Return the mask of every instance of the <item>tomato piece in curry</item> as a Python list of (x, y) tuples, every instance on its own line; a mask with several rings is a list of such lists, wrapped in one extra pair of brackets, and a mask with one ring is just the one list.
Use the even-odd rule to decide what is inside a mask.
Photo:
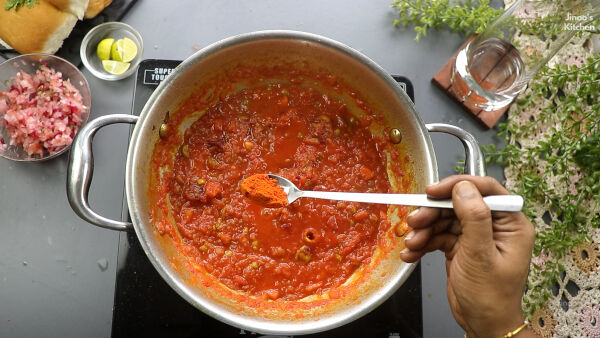
[[(386, 205), (321, 200), (306, 198), (278, 208), (266, 208), (245, 197), (240, 188), (241, 181), (252, 175), (272, 173), (285, 177), (304, 190), (392, 193), (386, 166), (386, 154), (382, 151), (389, 143), (388, 139), (372, 135), (367, 121), (356, 118), (342, 101), (309, 87), (283, 82), (258, 85), (243, 89), (220, 99), (186, 130), (183, 139), (174, 137), (159, 141), (160, 146), (179, 149), (164, 180), (171, 210), (182, 245), (184, 254), (229, 288), (267, 299), (297, 300), (313, 294), (319, 294), (342, 284), (360, 267), (369, 264), (378, 242), (378, 237), (390, 228)], [(159, 164), (165, 161), (155, 149)]]

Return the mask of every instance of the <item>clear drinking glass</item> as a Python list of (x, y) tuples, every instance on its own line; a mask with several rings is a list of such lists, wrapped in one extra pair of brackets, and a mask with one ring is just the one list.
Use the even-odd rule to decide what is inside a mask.
[[(495, 21), (489, 25), (483, 33), (477, 36), (457, 54), (451, 81), (452, 81), (451, 91), (467, 105), (472, 105), (487, 111), (497, 110), (508, 105), (524, 89), (531, 78), (577, 33), (583, 31), (594, 31), (598, 29), (594, 24), (600, 13), (600, 0), (517, 0)], [(522, 37), (527, 36), (528, 44), (520, 44), (515, 41), (515, 37)]]

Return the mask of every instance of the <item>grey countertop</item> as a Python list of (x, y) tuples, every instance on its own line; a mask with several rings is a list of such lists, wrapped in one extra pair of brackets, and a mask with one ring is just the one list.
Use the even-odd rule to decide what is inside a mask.
[[(0, 337), (110, 337), (118, 242), (118, 233), (95, 227), (79, 219), (67, 203), (65, 188), (67, 155), (42, 163), (18, 163), (0, 158)], [(270, 29), (287, 29), (311, 32), (338, 40), (366, 54), (390, 73), (407, 76), (414, 83), (417, 108), (425, 122), (446, 122), (460, 126), (475, 135), (482, 144), (499, 143), (494, 131), (485, 130), (430, 83), (430, 79), (463, 41), (461, 36), (447, 32), (432, 32), (419, 43), (413, 41), (414, 31), (392, 27), (395, 12), (390, 8), (391, 0), (329, 1), (307, 0), (302, 2), (289, 0), (184, 0), (167, 2), (151, 0), (139, 0), (123, 20), (139, 30), (144, 40), (144, 58), (184, 59), (200, 48), (229, 36), (250, 31)], [(128, 134), (128, 125), (118, 125), (101, 129), (94, 141), (95, 174), (90, 193), (90, 203), (101, 214), (114, 218), (120, 218)], [(438, 253), (425, 257), (422, 262), (424, 337), (462, 337), (463, 333), (453, 319), (446, 300), (444, 257)], [(116, 82), (101, 81), (84, 70), (92, 91), (92, 118), (113, 113), (129, 113), (131, 109), (134, 77)], [(453, 174), (456, 163), (462, 156), (461, 143), (450, 136), (432, 134), (441, 178)], [(491, 176), (502, 178), (500, 169), (488, 171)]]

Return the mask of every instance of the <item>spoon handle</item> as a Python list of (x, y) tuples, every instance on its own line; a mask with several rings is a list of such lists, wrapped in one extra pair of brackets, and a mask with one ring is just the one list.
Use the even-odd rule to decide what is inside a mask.
[[(453, 208), (452, 199), (437, 200), (428, 198), (426, 194), (397, 194), (375, 193), (358, 193), (336, 192), (312, 191), (301, 191), (298, 197), (305, 197), (336, 200), (371, 203), (399, 205), (418, 206), (441, 208)], [(484, 201), (492, 211), (506, 211), (517, 212), (521, 210), (523, 205), (523, 198), (519, 195), (491, 195), (483, 198)]]

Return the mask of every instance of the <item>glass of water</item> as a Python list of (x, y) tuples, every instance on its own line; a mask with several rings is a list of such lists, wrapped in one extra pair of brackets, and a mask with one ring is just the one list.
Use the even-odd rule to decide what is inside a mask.
[(516, 0), (499, 18), (488, 26), (484, 32), (477, 36), (458, 52), (452, 75), (452, 92), (468, 106), (473, 106), (489, 111), (500, 109), (510, 104), (517, 95), (524, 89), (531, 78), (576, 34), (583, 31), (594, 31), (598, 29), (595, 25), (600, 17), (600, 0)]

